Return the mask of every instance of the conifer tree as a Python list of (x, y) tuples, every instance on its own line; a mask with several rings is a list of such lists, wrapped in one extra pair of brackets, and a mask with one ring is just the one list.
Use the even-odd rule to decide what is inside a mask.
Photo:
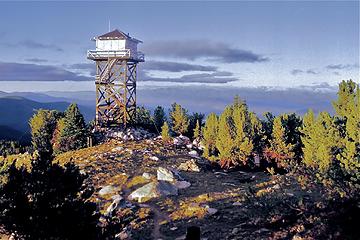
[(167, 123), (168, 122), (164, 122), (163, 126), (161, 128), (161, 132), (162, 140), (165, 142), (169, 142), (171, 138), (169, 131), (169, 127)]
[(233, 106), (232, 117), (231, 117), (234, 124), (235, 135), (234, 140), (235, 140), (235, 144), (233, 152), (234, 152), (234, 157), (233, 164), (238, 165), (239, 163), (246, 164), (253, 150), (253, 146), (251, 133), (252, 128), (248, 110), (247, 106), (245, 102), (241, 101), (239, 97), (235, 97)]
[(360, 184), (360, 92), (359, 85), (350, 80), (348, 81), (343, 81), (339, 84), (338, 99), (332, 103), (337, 114), (336, 117), (342, 137), (341, 142), (342, 146), (338, 148), (337, 158), (340, 162), (344, 175), (351, 179), (351, 181), (357, 184)]
[(339, 144), (340, 138), (339, 132), (335, 123), (334, 119), (326, 112), (321, 112), (314, 122), (313, 117), (313, 113), (309, 112), (304, 118), (304, 125), (302, 131), (304, 135), (302, 136), (304, 147), (304, 163), (309, 166), (317, 170), (322, 173), (327, 173), (330, 167), (334, 164), (335, 156), (335, 150)]
[(204, 114), (196, 112), (189, 116), (189, 124), (187, 132), (184, 134), (188, 137), (192, 139), (193, 137), (194, 139), (194, 130), (196, 127), (197, 122), (199, 122), (201, 128), (204, 117)]
[(286, 130), (287, 130), (284, 126), (284, 118), (288, 117), (285, 115), (281, 116), (275, 117), (273, 124), (272, 136), (269, 142), (269, 146), (265, 150), (265, 155), (268, 160), (275, 162), (278, 168), (285, 168), (289, 167), (290, 162), (294, 157), (294, 151), (293, 153), (294, 146), (289, 142), (286, 134)]
[(189, 125), (189, 120), (187, 115), (187, 111), (178, 104), (177, 103), (173, 103), (175, 104), (172, 104), (172, 108), (170, 112), (170, 117), (172, 129), (174, 132), (180, 135), (186, 133), (188, 129)]
[(202, 134), (201, 133), (200, 121), (198, 120), (196, 123), (196, 125), (194, 129), (194, 134), (193, 132), (194, 139), (200, 139)]
[(60, 118), (61, 114), (59, 112), (51, 110), (46, 110), (40, 109), (32, 117), (29, 122), (31, 130), (32, 140), (32, 144), (34, 148), (40, 152), (52, 153), (53, 149), (52, 148), (52, 136), (55, 129), (58, 118)]
[(203, 143), (205, 148), (204, 151), (204, 156), (206, 157), (210, 157), (214, 155), (216, 155), (216, 141), (218, 133), (218, 119), (216, 114), (214, 113), (210, 113), (207, 118), (203, 130), (203, 139), (202, 143)]
[(263, 124), (260, 120), (256, 115), (255, 113), (251, 112), (249, 114), (251, 129), (250, 136), (252, 137), (253, 151), (253, 152), (259, 156), (261, 156), (266, 145), (267, 138), (266, 135), (265, 130), (263, 126)]
[(165, 112), (163, 107), (159, 106), (157, 106), (154, 111), (153, 118), (154, 123), (156, 127), (157, 131), (159, 131), (164, 124), (165, 120), (166, 122), (166, 117)]
[(150, 129), (153, 125), (151, 117), (151, 115), (150, 111), (143, 106), (139, 106), (141, 107), (137, 107), (136, 110), (135, 125), (146, 129)]
[(63, 125), (60, 134), (60, 146), (61, 144), (60, 151), (66, 151), (79, 149), (85, 147), (87, 142), (86, 138), (87, 136), (87, 132), (84, 118), (79, 109), (76, 103), (71, 103), (65, 112), (65, 115), (63, 119)]
[(233, 150), (236, 144), (235, 140), (236, 134), (233, 120), (232, 118), (233, 110), (231, 106), (227, 106), (222, 113), (219, 118), (218, 128), (218, 132), (216, 140), (216, 148), (218, 149), (219, 153), (220, 163), (222, 167), (224, 167), (229, 168), (233, 163), (235, 159), (234, 160)]

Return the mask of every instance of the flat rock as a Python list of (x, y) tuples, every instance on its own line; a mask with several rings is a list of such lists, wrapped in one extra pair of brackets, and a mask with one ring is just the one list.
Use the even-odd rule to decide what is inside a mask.
[(160, 166), (157, 170), (157, 180), (162, 181), (175, 182), (176, 180), (176, 179), (172, 171), (168, 169), (161, 167)]
[(106, 186), (105, 186), (99, 191), (99, 195), (105, 195), (114, 193), (118, 190), (117, 188), (110, 185)]
[(191, 183), (186, 181), (176, 181), (174, 185), (179, 189), (183, 189), (187, 188), (191, 186)]
[(145, 202), (151, 199), (170, 195), (177, 195), (178, 193), (178, 188), (174, 185), (169, 182), (165, 181), (156, 181), (147, 184), (139, 188), (133, 192), (128, 196), (129, 200), (135, 200), (139, 202), (140, 203)]

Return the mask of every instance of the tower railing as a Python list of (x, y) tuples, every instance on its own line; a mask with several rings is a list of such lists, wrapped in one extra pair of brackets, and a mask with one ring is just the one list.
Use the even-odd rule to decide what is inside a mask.
[(122, 50), (88, 50), (87, 53), (87, 58), (90, 59), (94, 60), (98, 59), (115, 58), (119, 58), (134, 59), (134, 60), (143, 62), (144, 60), (144, 55), (143, 53), (139, 51), (134, 54), (133, 52), (132, 55), (130, 49), (124, 49)]

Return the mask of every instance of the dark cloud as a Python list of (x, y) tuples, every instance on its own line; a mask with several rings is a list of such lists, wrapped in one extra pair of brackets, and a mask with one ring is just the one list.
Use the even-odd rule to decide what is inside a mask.
[(94, 63), (75, 63), (77, 64), (73, 64), (63, 65), (64, 67), (65, 68), (73, 70), (84, 70), (90, 74), (91, 76), (95, 76), (96, 72), (96, 67)]
[(143, 71), (144, 72), (140, 72), (139, 80), (142, 81), (150, 81), (165, 82), (194, 83), (226, 83), (236, 81), (240, 79), (233, 77), (233, 74), (229, 72), (218, 71), (211, 73), (206, 73), (190, 74), (184, 75), (180, 77), (171, 77), (173, 78), (167, 77), (169, 78), (163, 77), (155, 77), (149, 76), (147, 72)]
[(93, 63), (79, 63), (75, 64), (63, 65), (66, 66), (67, 68), (74, 69), (88, 70), (92, 70), (95, 69), (95, 64)]
[(319, 74), (319, 72), (313, 69), (301, 70), (303, 69), (293, 69), (290, 73), (295, 76), (296, 75), (305, 74), (303, 73), (315, 75)]
[(232, 47), (225, 43), (217, 43), (209, 41), (193, 40), (194, 41), (187, 40), (189, 41), (168, 41), (151, 43), (144, 46), (145, 52), (150, 55), (154, 56), (171, 57), (181, 58), (190, 60), (194, 60), (200, 58), (205, 58), (211, 61), (216, 61), (226, 63), (231, 63), (246, 62), (251, 63), (260, 62), (264, 62), (270, 59), (260, 54), (255, 53), (249, 50), (245, 50), (237, 48)]
[(348, 70), (356, 68), (359, 68), (359, 65), (357, 64), (330, 64), (332, 65), (328, 65), (327, 64), (326, 69), (333, 70)]
[(307, 74), (311, 74), (316, 75), (320, 73), (312, 69), (308, 69), (306, 72)]
[(171, 72), (194, 71), (216, 71), (218, 67), (212, 66), (207, 66), (194, 64), (184, 63), (165, 61), (146, 61), (145, 63), (141, 64), (141, 68), (145, 70), (155, 70)]
[(28, 62), (39, 63), (44, 63), (49, 61), (45, 59), (35, 58), (29, 58), (24, 60)]
[(292, 75), (296, 75), (304, 73), (304, 71), (299, 69), (293, 69), (291, 72)]
[(36, 41), (30, 40), (24, 40), (17, 43), (3, 43), (1, 44), (10, 47), (23, 47), (31, 49), (42, 49), (56, 51), (60, 52), (64, 51), (62, 48), (56, 45), (52, 44), (41, 43)]
[(90, 80), (89, 78), (64, 69), (60, 67), (47, 65), (28, 64), (20, 63), (10, 63), (0, 62), (0, 81), (59, 81), (68, 80), (81, 81)]
[(45, 49), (57, 51), (63, 51), (63, 49), (56, 45), (52, 44), (46, 44), (38, 42), (31, 40), (25, 40), (20, 42), (19, 41), (18, 45), (23, 46), (28, 48), (37, 49)]

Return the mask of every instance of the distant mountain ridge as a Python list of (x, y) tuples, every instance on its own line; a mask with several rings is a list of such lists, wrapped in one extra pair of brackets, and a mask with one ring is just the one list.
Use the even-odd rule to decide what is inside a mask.
[[(30, 130), (28, 122), (31, 117), (37, 109), (50, 109), (54, 110), (63, 111), (67, 108), (70, 103), (65, 101), (43, 102), (34, 101), (20, 96), (16, 96), (8, 93), (0, 92), (0, 139), (17, 140), (23, 142), (28, 142), (30, 138)], [(79, 105), (79, 107), (84, 116), (87, 121), (90, 121), (94, 116), (93, 109), (89, 107), (85, 106)]]

